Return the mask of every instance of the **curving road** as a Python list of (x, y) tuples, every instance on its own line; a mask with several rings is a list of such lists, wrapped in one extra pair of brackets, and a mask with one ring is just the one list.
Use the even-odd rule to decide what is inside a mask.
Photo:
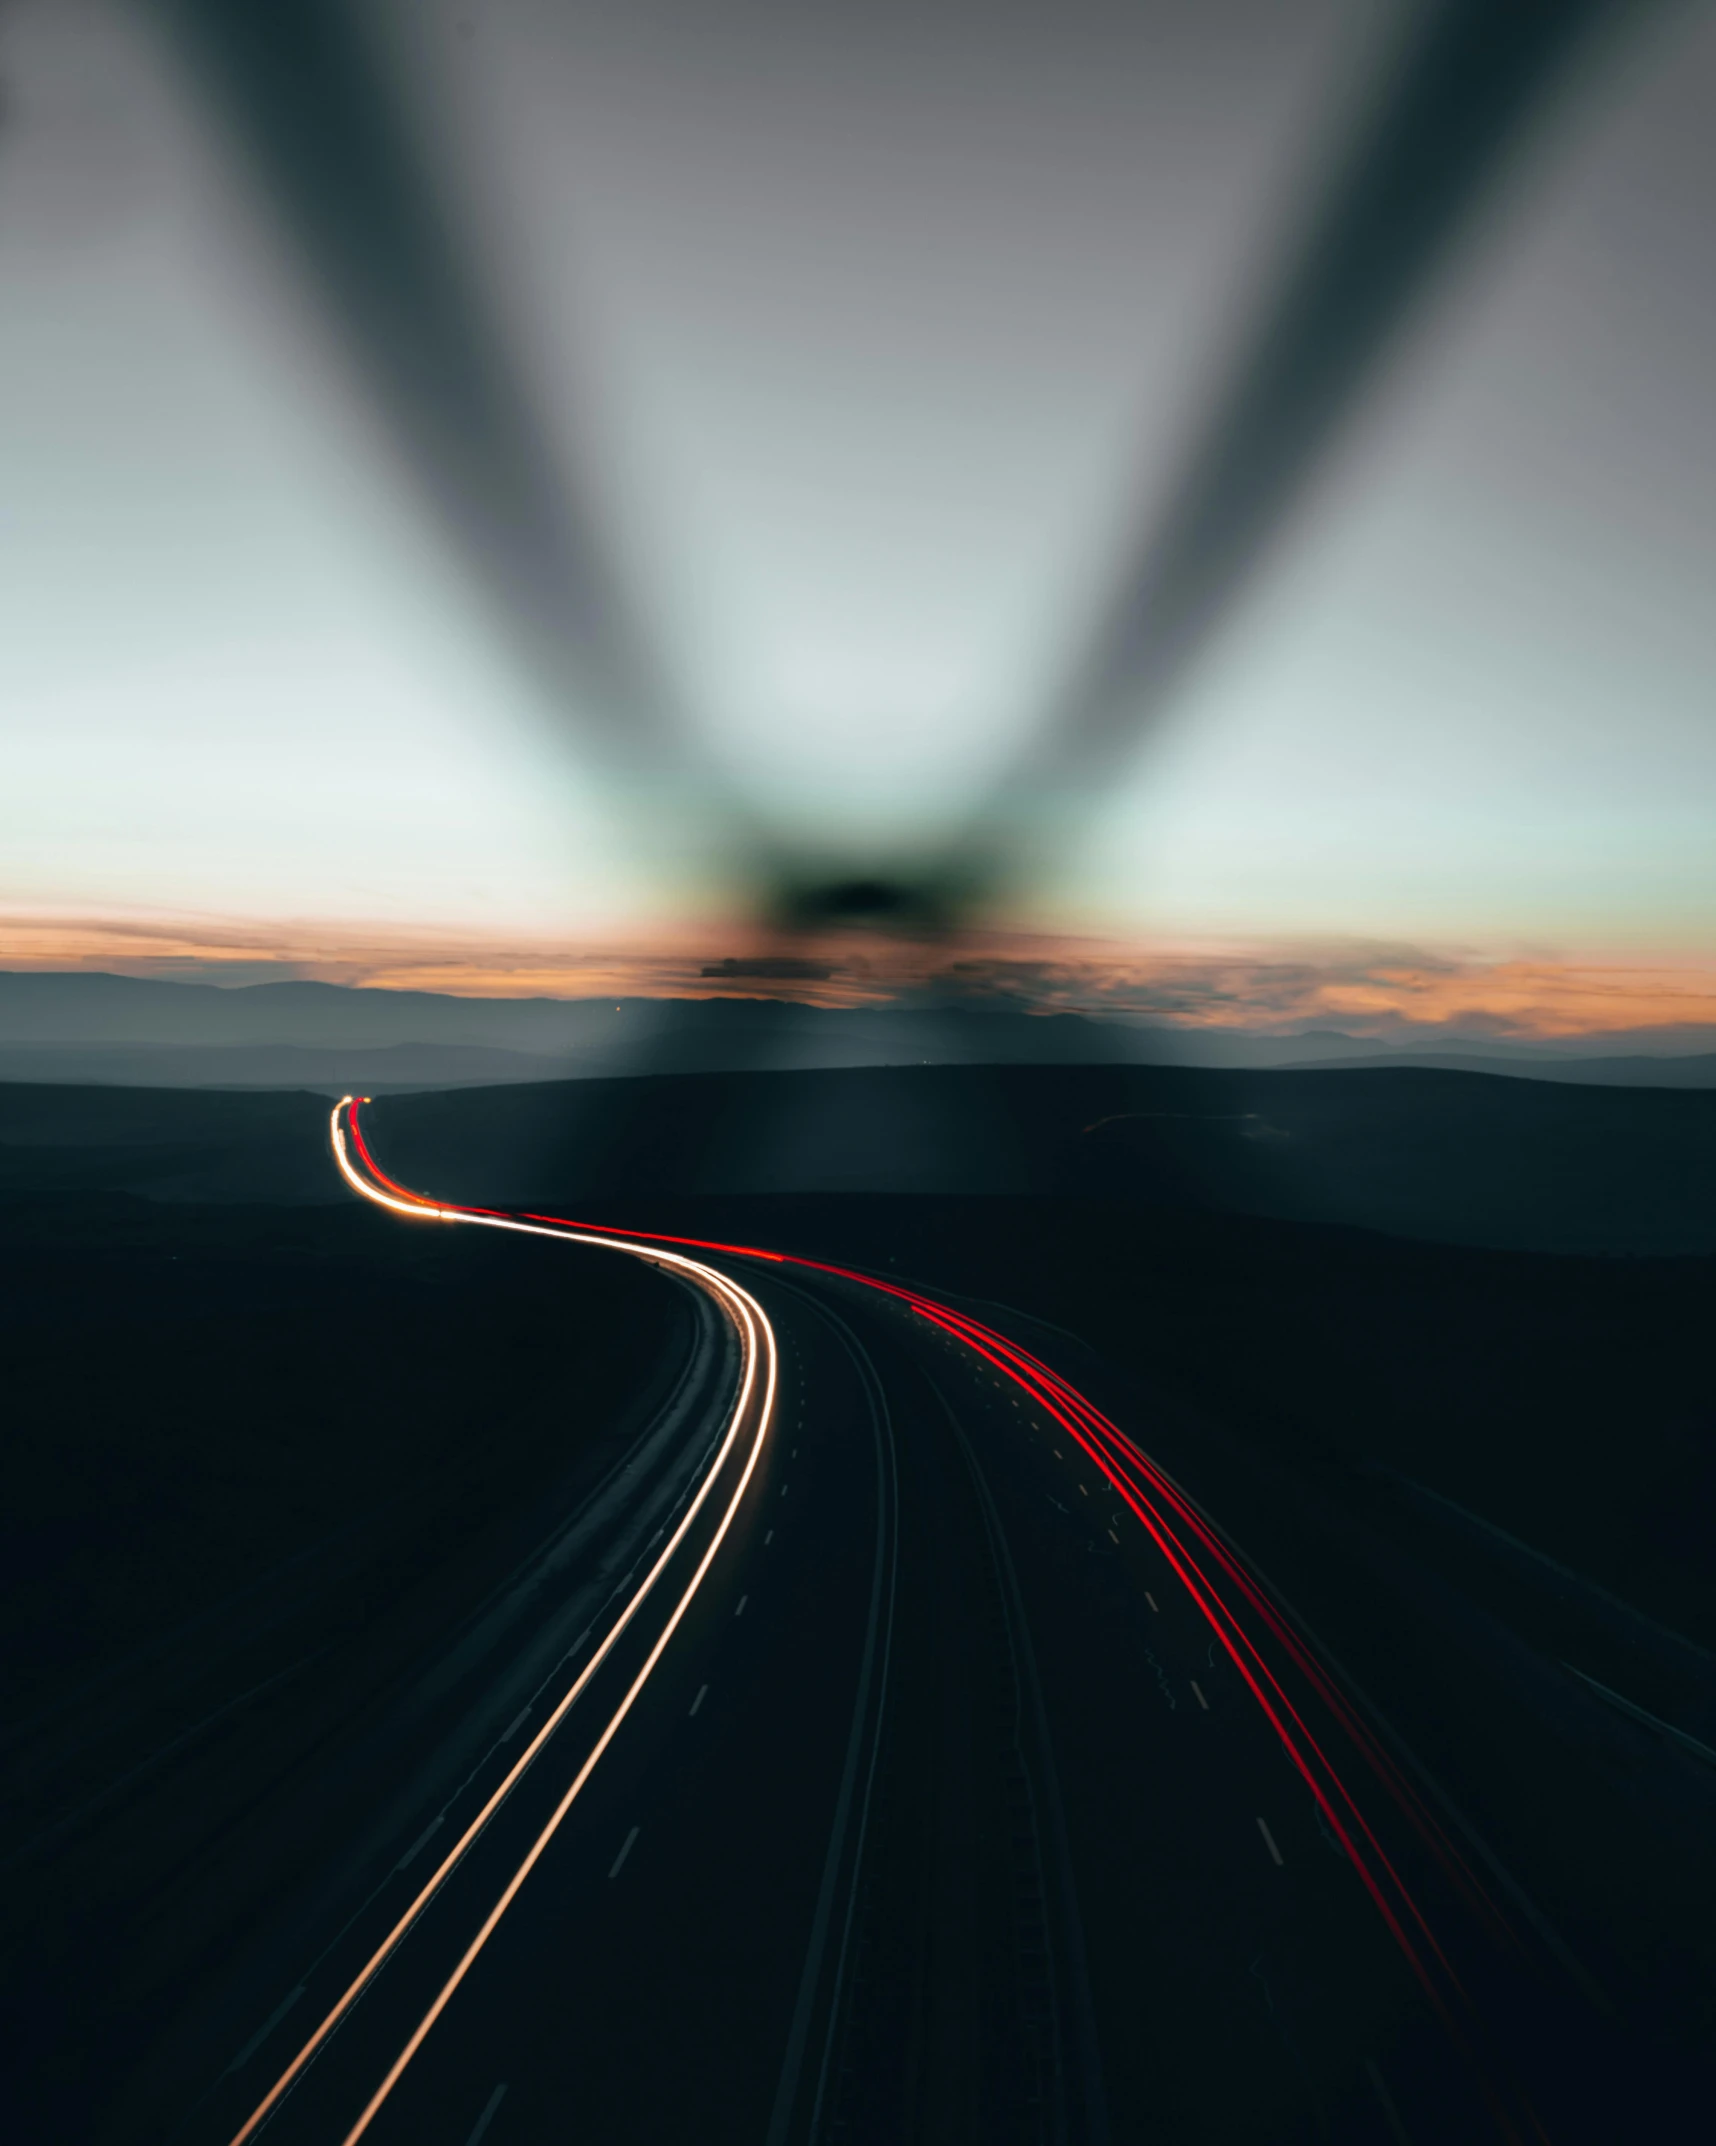
[(754, 2142), (1220, 2140), (1462, 2141), (1570, 2136), (1567, 2111), (1543, 2112), (1561, 1973), (1530, 1911), (1366, 1704), (1208, 1515), (1090, 1395), (1101, 1367), (1065, 1371), (1073, 1344), (876, 1277), (749, 1247), (635, 1238), (553, 1217), (440, 1206), (386, 1176), (350, 1097), (332, 1115), (334, 1157), (355, 1192), (408, 1218), (607, 1245), (696, 1291), (710, 1316), (698, 1360), (651, 1428), (511, 1589), (501, 1648), (471, 1635), (438, 1687), (460, 1733), (401, 1786), (303, 1958), (281, 1957), (278, 1991), (182, 2135), (247, 2140)]

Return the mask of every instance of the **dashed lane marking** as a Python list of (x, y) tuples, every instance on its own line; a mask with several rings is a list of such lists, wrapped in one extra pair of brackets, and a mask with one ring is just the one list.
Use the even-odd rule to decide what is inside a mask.
[(1256, 1822), (1264, 1842), (1273, 1861), (1277, 1867), (1284, 1867), (1284, 1860), (1265, 1819), (1258, 1815)]
[(1210, 1708), (1197, 1680), (1190, 1680), (1192, 1690), (1200, 1709), (1207, 1711)]
[(227, 2068), (227, 2076), (239, 2070), (260, 2047), (304, 1993), (305, 1985), (301, 1983), (294, 1988), (245, 2045)]
[(709, 1688), (706, 1682), (701, 1686), (690, 1707), (689, 1714), (693, 1717), (697, 1714), (703, 1703)]
[(411, 1863), (442, 1825), (444, 1816), (444, 1812), (433, 1820), (413, 1845), (395, 1866), (396, 1870), (403, 1870)]
[(1363, 2067), (1377, 2096), (1397, 2146), (1411, 2146), (1411, 2140), (1383, 2079), (1379, 2066), (1373, 2058), (1366, 2058)]
[(638, 1836), (639, 1827), (634, 1825), (628, 1833), (608, 1873), (610, 1880), (617, 1877), (627, 1858)]
[(741, 1597), (734, 1613), (736, 1618), (742, 1616), (749, 1598), (748, 1593)]
[(466, 2146), (477, 2146), (484, 2136), (507, 2090), (507, 2082), (501, 2082), (495, 2089), (482, 2111), (466, 2142)]

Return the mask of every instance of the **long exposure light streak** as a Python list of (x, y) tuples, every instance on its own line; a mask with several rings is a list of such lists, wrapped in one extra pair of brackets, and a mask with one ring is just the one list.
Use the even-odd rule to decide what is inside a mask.
[(351, 1168), (336, 1123), (335, 1146), (343, 1171), (365, 1196), (412, 1215), (521, 1227), (669, 1258), (668, 1246), (808, 1270), (890, 1297), (1000, 1373), (1049, 1416), (1092, 1462), (1165, 1557), (1260, 1710), (1443, 2025), (1470, 2063), (1503, 2138), (1543, 2135), (1518, 2091), (1500, 2084), (1482, 2053), (1479, 2026), (1460, 1978), (1338, 1767), (1289, 1694), (1246, 1611), (1293, 1665), (1492, 1935), (1515, 1948), (1521, 1941), (1430, 1808), (1313, 1651), (1206, 1515), (1172, 1477), (1077, 1389), (1028, 1350), (966, 1313), (899, 1282), (795, 1254), (663, 1233), (642, 1235), (528, 1211), (519, 1220), (485, 1208), (436, 1205), (387, 1176), (374, 1161), (352, 1106), (350, 1131), (371, 1183)]
[(701, 1513), (748, 1419), (754, 1419), (754, 1435), (739, 1477), (710, 1541), (644, 1663), (529, 1852), (346, 2141), (361, 2137), (558, 1828), (635, 1701), (698, 1590), (734, 1520), (772, 1427), (778, 1379), (778, 1349), (772, 1326), (757, 1300), (729, 1277), (681, 1254), (615, 1238), (427, 1202), (384, 1179), (385, 1192), (352, 1167), (341, 1121), (347, 1115), (366, 1168), (375, 1168), (355, 1123), (355, 1100), (348, 1096), (334, 1107), (329, 1133), (337, 1166), (350, 1185), (367, 1200), (415, 1218), (493, 1227), (527, 1235), (588, 1243), (679, 1272), (714, 1299), (739, 1333), (743, 1355), (741, 1381), (721, 1443), (678, 1525), (577, 1676), (530, 1742), (237, 2133), (231, 2146), (241, 2146), (259, 2130), (378, 1975), (559, 1728), (656, 1585)]
[[(648, 1240), (807, 1268), (891, 1296), (986, 1360), (1060, 1423), (1160, 1544), (1229, 1652), (1237, 1642), (1278, 1692), (1280, 1686), (1233, 1611), (1211, 1588), (1197, 1561), (1147, 1499), (1152, 1491), (1170, 1505), (1239, 1590), (1333, 1714), (1473, 1906), (1497, 1932), (1517, 1944), (1517, 1936), (1433, 1813), (1312, 1652), (1179, 1485), (1075, 1388), (1022, 1347), (967, 1314), (900, 1284), (857, 1270), (780, 1252), (685, 1237), (654, 1235)], [(1352, 1799), (1319, 1749), (1318, 1755), (1344, 1801)], [(600, 1232), (602, 1224), (570, 1225)]]

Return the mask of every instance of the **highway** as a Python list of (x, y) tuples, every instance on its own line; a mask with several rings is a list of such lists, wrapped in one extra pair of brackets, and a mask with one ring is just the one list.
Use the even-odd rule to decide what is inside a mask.
[(494, 2142), (562, 2136), (645, 2142), (1292, 2140), (1563, 2140), (1585, 2135), (1548, 2058), (1571, 2018), (1565, 1973), (1525, 1902), (1392, 1734), (1215, 1522), (1091, 1396), (1100, 1367), (1067, 1368), (1074, 1345), (988, 1306), (985, 1316), (890, 1280), (757, 1248), (635, 1238), (562, 1218), (442, 1206), (385, 1175), (351, 1097), (332, 1114), (334, 1158), (354, 1191), (412, 1222), (504, 1229), (646, 1259), (708, 1307), (702, 1367), (514, 1589), (504, 1649), (477, 1643), (440, 1676), (450, 1735), (440, 1763), (378, 1785), (378, 1825), (315, 1913), (300, 1917), (225, 2066), (176, 2135), (202, 2140)]

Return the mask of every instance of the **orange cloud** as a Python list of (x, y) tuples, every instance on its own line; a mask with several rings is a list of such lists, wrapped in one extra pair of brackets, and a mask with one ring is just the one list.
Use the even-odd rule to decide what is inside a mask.
[[(1094, 939), (995, 931), (968, 934), (956, 943), (843, 938), (808, 949), (767, 947), (729, 921), (584, 945), (309, 923), (262, 926), (207, 919), (91, 918), (20, 912), (0, 917), (0, 967), (86, 970), (231, 983), (293, 978), (480, 997), (772, 996), (828, 1006), (880, 1004), (927, 994), (1047, 1013), (1066, 1011), (1181, 1029), (1277, 1035), (1332, 1028), (1394, 1044), (1484, 1037), (1546, 1042), (1653, 1032), (1716, 1047), (1716, 963), (1469, 956), (1398, 947), (1127, 947)], [(814, 950), (827, 975), (780, 973), (782, 951), (801, 957)]]

